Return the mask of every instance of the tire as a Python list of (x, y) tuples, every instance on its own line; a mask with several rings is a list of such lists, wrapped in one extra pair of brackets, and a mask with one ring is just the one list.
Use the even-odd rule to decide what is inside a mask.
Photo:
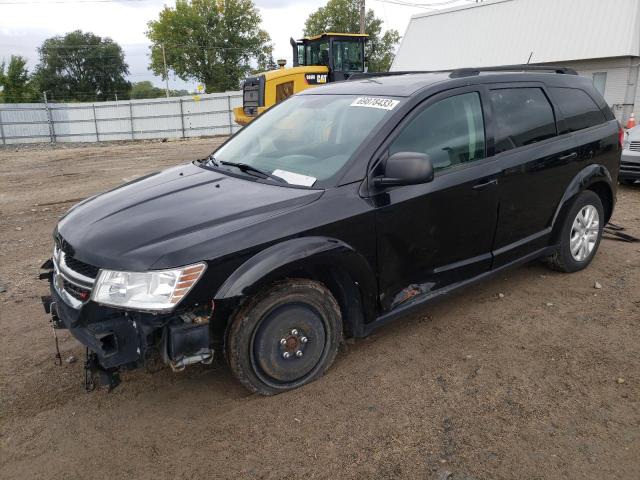
[[(568, 273), (576, 272), (585, 268), (590, 264), (598, 249), (602, 236), (604, 225), (604, 211), (601, 199), (595, 192), (585, 191), (577, 195), (562, 221), (558, 249), (555, 254), (548, 259), (548, 265), (555, 270)], [(583, 225), (585, 221), (590, 222), (587, 228)], [(595, 210), (596, 215), (590, 217)], [(572, 253), (572, 245), (575, 246)]]
[(234, 375), (248, 390), (263, 395), (272, 395), (300, 387), (320, 377), (333, 363), (342, 339), (342, 320), (339, 306), (330, 291), (321, 283), (304, 279), (292, 279), (274, 284), (252, 298), (234, 315), (227, 338), (226, 351), (229, 365)]

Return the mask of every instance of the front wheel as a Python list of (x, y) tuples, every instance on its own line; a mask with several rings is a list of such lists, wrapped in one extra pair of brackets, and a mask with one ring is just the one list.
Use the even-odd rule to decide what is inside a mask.
[(604, 226), (604, 214), (603, 207), (600, 197), (593, 191), (584, 191), (576, 197), (563, 220), (558, 250), (549, 260), (550, 268), (564, 272), (571, 273), (584, 269), (589, 265), (596, 253), (600, 243)]
[(264, 395), (272, 395), (299, 387), (320, 377), (333, 363), (342, 339), (342, 321), (339, 306), (330, 291), (320, 283), (304, 279), (293, 279), (274, 284), (248, 301), (233, 318), (227, 339), (226, 352), (231, 371), (248, 390)]

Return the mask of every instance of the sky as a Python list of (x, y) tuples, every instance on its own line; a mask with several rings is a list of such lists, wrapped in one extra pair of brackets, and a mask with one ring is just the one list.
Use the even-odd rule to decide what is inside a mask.
[[(149, 42), (145, 35), (148, 21), (156, 20), (164, 5), (173, 6), (176, 1), (168, 0), (0, 0), (0, 61), (14, 55), (22, 55), (28, 59), (29, 67), (33, 68), (38, 62), (37, 47), (47, 38), (79, 29), (112, 39), (123, 47), (130, 72), (129, 81), (134, 82), (149, 80), (158, 86), (163, 86), (163, 80), (153, 75), (148, 69)], [(290, 67), (292, 54), (289, 37), (300, 38), (306, 17), (327, 2), (320, 0), (253, 0), (261, 13), (263, 21), (262, 26), (270, 35), (274, 46), (274, 59), (285, 58)], [(384, 21), (383, 29), (396, 29), (403, 35), (411, 15), (439, 8), (448, 8), (474, 0), (368, 0), (365, 5)], [(186, 89), (192, 92), (198, 83), (191, 81), (185, 82), (170, 74), (169, 87), (173, 89)]]

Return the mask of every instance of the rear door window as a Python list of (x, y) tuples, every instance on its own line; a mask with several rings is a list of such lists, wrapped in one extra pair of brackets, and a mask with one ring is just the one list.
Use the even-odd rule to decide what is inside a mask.
[(389, 149), (390, 154), (401, 152), (417, 152), (429, 155), (435, 170), (442, 170), (453, 166), (478, 160), (485, 157), (485, 137), (482, 106), (478, 92), (473, 92), (450, 97), (437, 102), (427, 107), (412, 120), (404, 128)]
[(493, 107), (496, 127), (495, 138), (495, 155), (509, 150), (542, 141), (557, 135), (554, 112), (552, 107), (542, 89), (538, 88), (508, 88), (504, 89), (491, 90), (490, 96)]
[(570, 88), (551, 88), (550, 90), (556, 104), (565, 117), (564, 127), (562, 133), (574, 132), (601, 124), (606, 122), (604, 114), (590, 96), (582, 90)]

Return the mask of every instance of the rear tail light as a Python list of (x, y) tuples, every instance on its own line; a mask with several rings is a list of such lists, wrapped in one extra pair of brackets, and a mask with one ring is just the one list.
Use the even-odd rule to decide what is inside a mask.
[(621, 125), (619, 125), (619, 140), (620, 148), (622, 149), (624, 145), (624, 139), (625, 133)]

